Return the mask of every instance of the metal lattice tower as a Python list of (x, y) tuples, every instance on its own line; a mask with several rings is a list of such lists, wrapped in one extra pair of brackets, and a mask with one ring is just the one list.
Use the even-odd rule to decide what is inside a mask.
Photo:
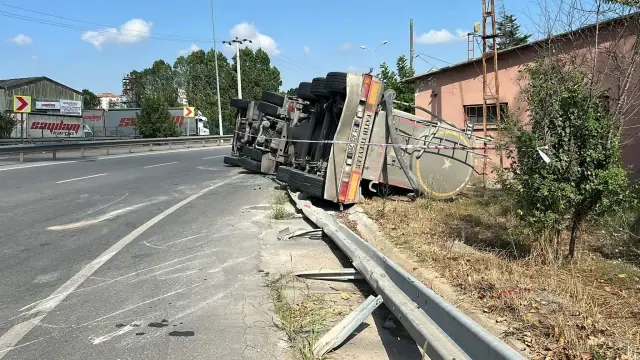
[[(487, 138), (487, 118), (488, 114), (487, 109), (488, 105), (495, 104), (496, 108), (496, 123), (500, 125), (501, 119), (501, 114), (499, 100), (498, 58), (497, 49), (497, 41), (495, 9), (495, 0), (482, 0), (482, 60), (483, 82), (483, 127), (484, 137)], [(488, 80), (488, 62), (493, 60), (493, 85)], [(487, 157), (485, 156), (483, 162), (483, 182), (486, 186), (486, 173)], [(502, 152), (499, 150), (500, 164), (502, 168)]]

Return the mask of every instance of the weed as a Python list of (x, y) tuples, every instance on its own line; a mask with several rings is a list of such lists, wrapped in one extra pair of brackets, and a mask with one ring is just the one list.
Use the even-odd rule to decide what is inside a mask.
[(287, 209), (284, 205), (272, 205), (272, 218), (276, 220), (284, 220), (289, 219), (293, 217), (293, 213)]
[[(421, 265), (435, 270), (460, 289), (473, 307), (483, 310), (488, 316), (508, 325), (510, 336), (522, 342), (531, 350), (532, 358), (586, 358), (581, 355), (587, 353), (594, 358), (604, 357), (624, 359), (640, 354), (640, 311), (636, 310), (640, 298), (640, 269), (632, 264), (604, 259), (587, 245), (576, 254), (577, 258), (570, 264), (561, 263), (553, 241), (568, 242), (568, 236), (557, 237), (553, 234), (531, 234), (523, 231), (514, 213), (513, 206), (500, 192), (489, 191), (487, 195), (470, 193), (448, 202), (421, 200), (410, 202), (376, 199), (364, 201), (362, 206), (366, 213), (375, 220), (393, 244), (413, 256)], [(585, 238), (596, 238), (603, 233), (591, 230), (585, 231)]]
[(334, 314), (322, 295), (308, 293), (308, 289), (300, 290), (296, 289), (297, 278), (289, 275), (284, 275), (266, 282), (271, 292), (275, 312), (279, 319), (278, 327), (286, 334), (290, 342), (299, 354), (303, 360), (322, 360), (314, 356), (313, 351), (319, 339), (318, 335), (325, 325), (328, 318)]

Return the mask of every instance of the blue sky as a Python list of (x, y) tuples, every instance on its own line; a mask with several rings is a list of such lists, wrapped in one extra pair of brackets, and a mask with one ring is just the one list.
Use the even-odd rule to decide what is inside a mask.
[[(471, 30), (474, 22), (481, 20), (481, 0), (438, 1), (398, 0), (391, 2), (376, 0), (365, 1), (351, 0), (302, 1), (293, 3), (255, 0), (235, 1), (216, 0), (215, 5), (216, 36), (219, 42), (237, 35), (251, 37), (272, 53), (272, 63), (280, 69), (285, 90), (311, 78), (325, 75), (328, 71), (367, 70), (383, 62), (394, 63), (398, 55), (409, 53), (409, 19), (414, 18), (417, 54), (423, 54), (414, 61), (417, 73), (425, 72), (432, 68), (467, 60), (467, 39), (456, 34)], [(77, 89), (87, 88), (95, 92), (121, 93), (121, 77), (131, 70), (149, 67), (154, 60), (161, 59), (173, 63), (179, 54), (193, 48), (209, 49), (212, 45), (210, 0), (188, 0), (158, 5), (158, 1), (142, 0), (113, 0), (106, 2), (71, 0), (34, 0), (30, 1), (0, 0), (0, 79), (33, 76), (46, 76)], [(523, 28), (534, 30), (532, 21), (539, 6), (536, 0), (505, 1), (505, 9), (516, 14)], [(358, 47), (362, 45), (374, 48), (386, 39), (387, 45), (378, 48), (375, 55)]]

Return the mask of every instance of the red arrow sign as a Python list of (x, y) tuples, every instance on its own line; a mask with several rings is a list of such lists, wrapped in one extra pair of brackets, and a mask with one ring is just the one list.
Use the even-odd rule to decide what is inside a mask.
[(186, 112), (185, 116), (188, 117), (192, 114), (192, 112), (191, 108), (188, 107), (186, 108)]
[(26, 101), (23, 97), (19, 96), (16, 97), (16, 98), (20, 103), (20, 104), (16, 109), (16, 111), (21, 111), (28, 107), (29, 106), (29, 102)]

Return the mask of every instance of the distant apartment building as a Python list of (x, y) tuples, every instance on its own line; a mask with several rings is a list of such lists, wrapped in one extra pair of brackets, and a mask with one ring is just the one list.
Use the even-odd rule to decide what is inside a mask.
[(120, 108), (121, 106), (122, 101), (122, 97), (118, 95), (116, 95), (112, 93), (101, 93), (97, 94), (97, 96), (100, 100), (100, 108), (106, 110), (116, 108)]

